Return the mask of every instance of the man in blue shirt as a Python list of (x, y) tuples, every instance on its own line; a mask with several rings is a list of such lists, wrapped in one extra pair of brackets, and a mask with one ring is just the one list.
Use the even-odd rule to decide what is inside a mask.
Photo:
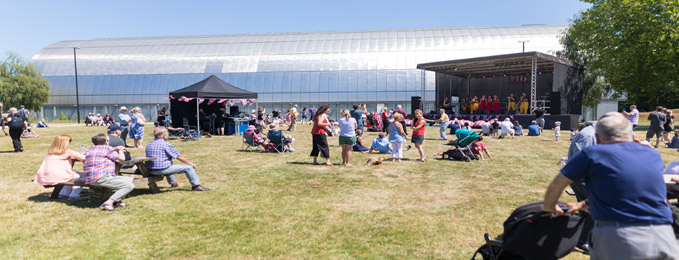
[(355, 104), (354, 106), (353, 104), (353, 109), (350, 113), (351, 117), (355, 119), (357, 123), (357, 129), (361, 130), (361, 133), (365, 132), (364, 129), (363, 122), (362, 118), (365, 113), (366, 107), (365, 103), (361, 105)]
[(539, 136), (540, 134), (540, 127), (534, 119), (531, 123), (532, 124), (528, 126), (528, 136)]
[[(173, 188), (178, 186), (174, 178), (173, 174), (178, 173), (185, 173), (191, 184), (193, 191), (207, 191), (211, 189), (202, 186), (199, 178), (195, 170), (196, 165), (187, 160), (178, 152), (174, 146), (167, 141), (169, 137), (168, 130), (164, 127), (158, 127), (154, 129), (154, 134), (155, 140), (149, 143), (146, 147), (146, 156), (156, 158), (156, 160), (146, 162), (147, 167), (152, 175), (162, 175), (167, 176), (167, 180)], [(188, 165), (173, 165), (172, 160), (176, 159)]]
[(127, 114), (127, 108), (123, 105), (120, 109), (120, 113), (118, 116), (119, 123), (122, 130), (120, 136), (120, 137), (123, 141), (125, 143), (125, 147), (129, 147), (126, 144), (126, 139), (129, 132), (129, 126), (131, 121), (131, 117)]
[(665, 165), (659, 153), (651, 148), (633, 142), (632, 124), (618, 113), (606, 113), (597, 123), (595, 136), (598, 145), (588, 147), (577, 153), (553, 180), (547, 189), (542, 211), (564, 213), (556, 204), (565, 187), (576, 180), (586, 179), (588, 199), (577, 203), (567, 203), (570, 209), (567, 213), (590, 208), (591, 217), (596, 221), (590, 237), (591, 247), (590, 253), (591, 259), (676, 259), (679, 254), (679, 245), (676, 241), (671, 224), (673, 220), (666, 197), (667, 191), (662, 173)]
[(393, 152), (388, 139), (384, 133), (379, 133), (377, 138), (373, 141), (369, 151), (363, 153), (371, 153), (376, 150), (380, 153), (384, 153), (385, 154)]

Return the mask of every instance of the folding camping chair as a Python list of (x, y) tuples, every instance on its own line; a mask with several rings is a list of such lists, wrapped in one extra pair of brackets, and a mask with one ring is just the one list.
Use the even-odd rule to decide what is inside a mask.
[(288, 151), (287, 146), (284, 140), (282, 131), (280, 130), (269, 130), (268, 135), (269, 143), (269, 147), (272, 147), (273, 150), (279, 153), (283, 153)]
[(254, 137), (254, 133), (245, 133), (243, 136), (243, 143), (242, 150), (244, 150), (250, 152), (258, 151), (261, 147), (261, 143), (255, 142)]

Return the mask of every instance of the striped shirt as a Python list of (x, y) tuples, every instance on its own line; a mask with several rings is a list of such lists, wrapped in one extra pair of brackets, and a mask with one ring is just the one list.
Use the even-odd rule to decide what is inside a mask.
[(115, 176), (115, 160), (119, 155), (119, 153), (111, 147), (106, 145), (97, 145), (90, 148), (86, 153), (86, 158), (84, 164), (85, 183), (88, 184), (95, 182), (104, 175), (109, 174), (107, 175)]

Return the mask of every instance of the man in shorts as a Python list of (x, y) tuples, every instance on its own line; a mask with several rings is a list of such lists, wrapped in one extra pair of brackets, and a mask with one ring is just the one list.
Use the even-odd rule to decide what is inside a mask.
[(662, 137), (662, 133), (664, 129), (664, 125), (666, 118), (664, 112), (664, 108), (661, 106), (657, 106), (655, 112), (649, 114), (648, 119), (650, 121), (650, 125), (647, 131), (646, 136), (646, 141), (650, 142), (651, 138), (656, 134), (656, 143), (654, 147), (657, 148), (659, 144)]

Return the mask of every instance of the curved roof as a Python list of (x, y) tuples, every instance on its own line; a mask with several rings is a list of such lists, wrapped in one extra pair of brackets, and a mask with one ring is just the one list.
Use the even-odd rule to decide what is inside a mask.
[(73, 75), (73, 51), (70, 46), (80, 47), (77, 52), (79, 75), (123, 75), (197, 73), (218, 73), (296, 71), (370, 70), (393, 69), (414, 69), (421, 63), (521, 52), (521, 40), (530, 40), (526, 45), (532, 51), (552, 53), (559, 47), (558, 37), (568, 25), (530, 25), (513, 27), (419, 29), (394, 30), (289, 33), (158, 37), (101, 39), (56, 42), (40, 50), (30, 61), (45, 76), (64, 76)]

